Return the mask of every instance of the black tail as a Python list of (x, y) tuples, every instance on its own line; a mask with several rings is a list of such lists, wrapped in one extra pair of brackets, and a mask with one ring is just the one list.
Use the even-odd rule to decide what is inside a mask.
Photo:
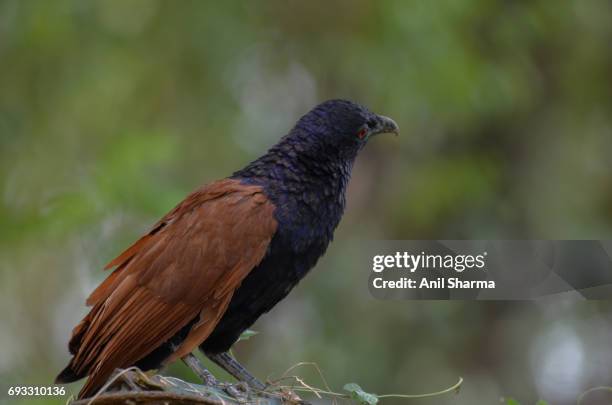
[(57, 376), (55, 380), (56, 385), (57, 384), (66, 383), (70, 383), (78, 380), (86, 376), (84, 375), (79, 375), (74, 372), (72, 368), (72, 363), (69, 363)]

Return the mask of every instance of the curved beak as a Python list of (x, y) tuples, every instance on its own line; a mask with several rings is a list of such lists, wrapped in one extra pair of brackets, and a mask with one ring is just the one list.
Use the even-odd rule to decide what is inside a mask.
[(397, 137), (399, 134), (399, 127), (397, 123), (392, 119), (388, 117), (382, 115), (378, 115), (379, 127), (374, 131), (373, 135), (384, 133), (394, 133)]

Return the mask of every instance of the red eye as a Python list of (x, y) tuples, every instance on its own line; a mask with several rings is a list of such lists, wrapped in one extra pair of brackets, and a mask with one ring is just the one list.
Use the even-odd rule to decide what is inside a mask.
[(358, 131), (357, 136), (360, 139), (364, 139), (367, 134), (367, 128), (363, 128)]

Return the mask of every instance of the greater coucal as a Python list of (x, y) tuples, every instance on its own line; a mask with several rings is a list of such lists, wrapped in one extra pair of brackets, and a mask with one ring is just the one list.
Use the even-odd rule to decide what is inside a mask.
[(154, 225), (152, 229), (106, 266), (115, 269), (91, 294), (86, 302), (92, 309), (74, 329), (68, 345), (72, 358), (55, 382), (70, 382), (90, 376), (78, 396), (87, 397), (96, 392), (116, 369), (137, 366), (144, 370), (154, 369), (188, 355), (198, 346), (210, 358), (237, 378), (259, 388), (263, 386), (226, 353), (243, 331), (287, 295), (316, 263), (326, 250), (344, 211), (346, 189), (355, 157), (373, 135), (398, 131), (398, 126), (392, 119), (373, 113), (359, 104), (343, 100), (330, 100), (319, 105), (298, 120), (292, 130), (265, 154), (228, 178), (210, 183), (196, 190)]

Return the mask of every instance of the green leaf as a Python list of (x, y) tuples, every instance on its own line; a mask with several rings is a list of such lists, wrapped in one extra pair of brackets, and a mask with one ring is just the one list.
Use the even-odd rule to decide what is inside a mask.
[(540, 401), (537, 401), (536, 405), (548, 405), (548, 402), (543, 400), (538, 400)]
[(252, 337), (258, 334), (259, 332), (253, 330), (247, 329), (240, 335), (237, 341), (249, 340)]
[(365, 392), (358, 384), (354, 383), (349, 383), (344, 385), (343, 389), (349, 392), (351, 398), (357, 401), (362, 404), (367, 405), (376, 405), (379, 400), (378, 396), (375, 394)]
[(506, 405), (520, 405), (520, 402), (513, 398), (506, 398)]

